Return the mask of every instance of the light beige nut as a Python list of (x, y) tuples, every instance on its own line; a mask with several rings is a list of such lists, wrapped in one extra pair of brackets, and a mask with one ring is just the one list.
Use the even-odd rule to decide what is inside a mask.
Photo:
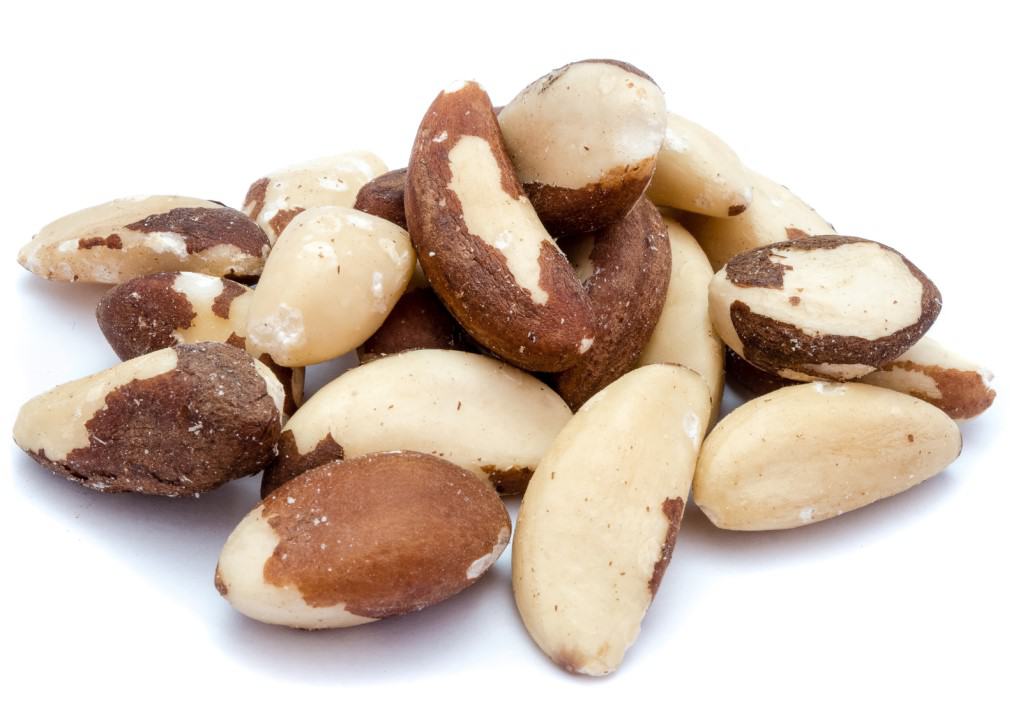
[(105, 371), (59, 386), (28, 401), (20, 411), (13, 430), (16, 444), (43, 466), (93, 490), (105, 492), (133, 492), (174, 497), (200, 494), (231, 480), (257, 472), (272, 458), (281, 429), (284, 391), (280, 383), (265, 365), (237, 348), (221, 343), (198, 343), (167, 348), (126, 361)]
[(863, 377), (862, 382), (906, 393), (935, 405), (956, 420), (964, 420), (977, 416), (990, 407), (996, 396), (995, 390), (990, 386), (993, 376), (990, 371), (952, 352), (936, 340), (925, 336), (899, 357), (881, 366), (878, 370)]
[(647, 198), (641, 198), (627, 215), (596, 232), (562, 240), (561, 245), (570, 259), (593, 307), (596, 331), (593, 346), (578, 363), (555, 377), (554, 386), (572, 409), (577, 409), (595, 393), (635, 367), (641, 352), (650, 337), (664, 304), (671, 272), (671, 251), (666, 227), (656, 207)]
[(381, 326), (409, 283), (415, 262), (415, 257), (407, 232), (392, 223), (353, 209), (338, 207), (321, 207), (303, 212), (292, 221), (276, 243), (251, 301), (246, 327), (248, 348), (255, 354), (266, 353), (281, 366), (305, 366), (338, 357), (358, 347)]
[(753, 184), (753, 201), (742, 214), (731, 218), (720, 218), (688, 213), (681, 217), (682, 224), (691, 232), (704, 250), (714, 270), (718, 270), (732, 257), (742, 252), (786, 240), (809, 236), (833, 234), (834, 228), (788, 189), (750, 170), (749, 175)]
[(247, 191), (242, 210), (259, 225), (273, 244), (293, 218), (304, 210), (327, 206), (352, 207), (358, 192), (365, 183), (387, 171), (386, 165), (374, 154), (367, 152), (352, 152), (334, 156), (321, 158), (272, 173), (254, 182)]
[(708, 288), (713, 272), (705, 255), (691, 234), (674, 219), (664, 217), (671, 249), (671, 271), (665, 303), (653, 332), (639, 359), (639, 366), (660, 363), (678, 364), (696, 371), (707, 384), (712, 398), (711, 421), (717, 417), (724, 384), (722, 343), (712, 326), (709, 311)]
[(941, 308), (941, 296), (934, 284), (911, 262), (891, 247), (857, 237), (819, 236), (773, 244), (734, 256), (712, 279), (709, 290), (711, 318), (716, 332), (733, 351), (755, 366), (788, 379), (807, 380), (817, 378), (847, 380), (858, 378), (894, 359), (919, 340), (935, 320)]
[(955, 460), (961, 449), (960, 431), (954, 421), (933, 405), (894, 391), (858, 383), (815, 382), (783, 388), (747, 402), (719, 422), (703, 443), (693, 487), (695, 501), (714, 524), (724, 529), (759, 530), (792, 528), (831, 518), (909, 489), (938, 473)]
[(383, 324), (358, 350), (359, 361), (363, 363), (409, 350), (429, 349), (468, 350), (466, 338), (458, 324), (437, 298), (434, 292), (426, 286), (409, 290), (399, 299)]
[(624, 216), (648, 186), (665, 135), (666, 115), (663, 92), (646, 73), (624, 62), (603, 59), (578, 61), (555, 70), (528, 86), (500, 111), (501, 132), (518, 176), (545, 226), (557, 237), (594, 231)]
[(571, 672), (601, 676), (616, 670), (634, 640), (671, 557), (710, 410), (710, 399), (705, 382), (693, 371), (672, 365), (651, 365), (628, 373), (591, 398), (558, 435), (540, 463), (521, 503), (514, 540), (512, 557), (514, 597), (527, 630), (542, 650), (563, 668)]
[(416, 350), (382, 358), (346, 372), (313, 395), (288, 422), (281, 436), (278, 458), (263, 475), (263, 496), (307, 469), (343, 456), (349, 458), (377, 451), (412, 450), (432, 454), (454, 462), (483, 480), (489, 480), (503, 493), (521, 492), (556, 434), (571, 417), (571, 411), (556, 393), (536, 378), (490, 357), (448, 350)]
[[(248, 311), (253, 292), (249, 287), (227, 279), (191, 272), (165, 272), (133, 278), (114, 287), (101, 298), (96, 309), (97, 321), (104, 335), (119, 358), (126, 360), (164, 348), (181, 344), (208, 341), (225, 342), (244, 349)], [(287, 368), (277, 365), (265, 354), (260, 357), (280, 380), (286, 391), (285, 414), (292, 414), (301, 403), (303, 395), (304, 367)]]
[(657, 157), (656, 170), (646, 194), (657, 204), (713, 217), (728, 218), (742, 213), (753, 203), (753, 186), (750, 174), (733, 150), (717, 136), (699, 125), (676, 114), (668, 113), (665, 141)]
[(401, 168), (383, 174), (366, 183), (359, 191), (354, 204), (355, 209), (380, 217), (407, 229), (404, 204), (404, 198), (407, 168)]
[(434, 100), (419, 128), (409, 164), (405, 196), (406, 217), (419, 260), (433, 290), (466, 331), (485, 348), (518, 367), (534, 371), (559, 371), (574, 365), (593, 343), (593, 313), (587, 298), (570, 265), (540, 221), (514, 175), (489, 98), (476, 83), (465, 83), (442, 93)]
[(44, 227), (18, 254), (19, 263), (33, 273), (50, 280), (68, 282), (119, 283), (137, 276), (163, 271), (188, 270), (218, 276), (253, 278), (259, 275), (269, 250), (269, 243), (263, 231), (245, 215), (216, 202), (177, 196), (146, 196), (119, 199), (65, 216)]
[(306, 629), (350, 627), (387, 617), (418, 611), (451, 597), (477, 581), (501, 555), (509, 540), (511, 526), (507, 512), (495, 491), (452, 463), (417, 452), (387, 452), (324, 465), (307, 472), (267, 498), (243, 519), (224, 544), (215, 575), (215, 586), (236, 610), (258, 621)]

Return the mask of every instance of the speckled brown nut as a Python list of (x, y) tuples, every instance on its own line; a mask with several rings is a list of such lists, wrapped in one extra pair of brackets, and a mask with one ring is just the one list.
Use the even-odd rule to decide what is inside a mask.
[(572, 409), (577, 410), (586, 400), (634, 367), (653, 331), (663, 308), (671, 273), (671, 249), (666, 228), (656, 207), (647, 199), (641, 198), (625, 217), (595, 233), (574, 238), (561, 243), (576, 270), (594, 310), (596, 332), (593, 346), (576, 365), (556, 376), (554, 386)]
[(699, 458), (693, 489), (695, 502), (715, 525), (724, 529), (747, 530), (785, 529), (828, 519), (905, 490), (937, 474), (958, 457), (962, 444), (956, 423), (936, 407), (902, 393), (858, 383), (814, 382), (783, 388), (747, 402), (723, 419), (707, 437)]
[(854, 380), (895, 359), (920, 339), (935, 320), (941, 308), (941, 297), (936, 287), (913, 263), (891, 248), (869, 240), (839, 236), (820, 236), (772, 244), (734, 257), (713, 278), (710, 285), (710, 317), (719, 336), (736, 353), (755, 366), (788, 379), (807, 380), (816, 379)]
[(785, 187), (749, 170), (749, 176), (753, 186), (752, 203), (738, 216), (726, 218), (711, 217), (685, 212), (681, 217), (682, 224), (691, 232), (704, 250), (714, 270), (719, 270), (731, 257), (749, 250), (786, 240), (809, 236), (831, 234), (835, 229), (804, 202)]
[(555, 436), (571, 416), (571, 411), (556, 393), (536, 378), (490, 357), (449, 350), (415, 350), (385, 357), (346, 372), (313, 395), (287, 423), (281, 437), (279, 457), (264, 473), (262, 491), (264, 496), (307, 469), (344, 456), (346, 460), (366, 453), (393, 450), (415, 450), (450, 460), (506, 493), (520, 491)]
[[(163, 272), (131, 279), (114, 287), (101, 298), (96, 309), (97, 321), (104, 335), (119, 358), (126, 360), (160, 349), (181, 344), (208, 341), (225, 342), (241, 348), (245, 347), (245, 328), (252, 289), (227, 279), (191, 272)], [(258, 357), (268, 365), (286, 389), (285, 413), (291, 415), (302, 401), (303, 393), (304, 368), (285, 368), (275, 364), (267, 354)]]
[(715, 135), (697, 124), (677, 115), (668, 113), (665, 141), (658, 155), (656, 170), (646, 194), (657, 204), (705, 215), (723, 218), (733, 217), (746, 211), (753, 201), (753, 187), (750, 175), (733, 150)]
[(990, 386), (993, 376), (991, 372), (978, 365), (955, 354), (934, 339), (924, 337), (903, 354), (892, 361), (881, 366), (878, 370), (863, 377), (861, 381), (905, 393), (935, 405), (955, 420), (964, 420), (972, 418), (982, 413), (992, 405), (996, 395), (995, 390)]
[(385, 164), (370, 152), (352, 152), (345, 154), (318, 159), (273, 173), (254, 182), (247, 191), (242, 210), (262, 227), (272, 245), (294, 217), (304, 210), (327, 206), (352, 207), (358, 193), (363, 185), (386, 170)]
[(775, 374), (761, 370), (745, 360), (731, 349), (725, 347), (725, 370), (729, 384), (735, 388), (739, 388), (746, 396), (757, 397), (794, 384), (800, 384), (799, 380), (786, 379)]
[(711, 421), (717, 419), (724, 382), (723, 369), (723, 345), (712, 327), (709, 311), (708, 288), (713, 272), (705, 255), (691, 234), (672, 218), (664, 217), (671, 249), (671, 276), (663, 309), (651, 336), (639, 359), (639, 366), (661, 363), (676, 364), (695, 370), (707, 383), (712, 398)]
[(150, 196), (116, 200), (68, 215), (44, 227), (19, 253), (18, 260), (26, 269), (46, 279), (67, 282), (119, 283), (137, 276), (163, 271), (188, 270), (218, 276), (252, 278), (260, 275), (270, 244), (264, 232), (244, 214), (215, 202), (176, 196)]
[(405, 216), (404, 199), (407, 168), (402, 168), (385, 173), (365, 184), (359, 191), (354, 204), (355, 209), (380, 217), (407, 229), (407, 224)]
[(364, 363), (385, 356), (410, 350), (431, 349), (465, 350), (467, 346), (462, 330), (430, 288), (415, 288), (408, 291), (399, 299), (383, 324), (358, 350), (359, 361)]
[(555, 237), (590, 232), (622, 218), (646, 189), (653, 174), (657, 155), (665, 138), (666, 116), (663, 93), (648, 75), (628, 64), (613, 60), (584, 60), (561, 67), (529, 85), (500, 111), (501, 130), (516, 172), (544, 225)]
[(533, 371), (560, 371), (575, 364), (594, 342), (593, 315), (587, 298), (568, 261), (545, 230), (518, 183), (503, 146), (497, 121), (486, 93), (476, 83), (467, 83), (439, 94), (421, 123), (410, 159), (405, 198), (406, 217), (419, 260), (433, 290), (466, 331), (483, 346), (514, 365)]
[(204, 493), (230, 480), (257, 472), (272, 458), (282, 423), (283, 388), (267, 367), (241, 350), (222, 343), (199, 343), (158, 350), (125, 362), (100, 373), (59, 386), (30, 400), (21, 409), (14, 427), (14, 441), (41, 465), (89, 488), (105, 492), (131, 492), (174, 497)]
[(517, 521), (512, 554), (512, 578), (516, 604), (528, 632), (543, 651), (567, 671), (599, 676), (614, 671), (639, 633), (641, 623), (670, 560), (710, 410), (710, 397), (705, 382), (693, 371), (672, 365), (651, 365), (630, 372), (591, 398), (560, 432), (534, 474), (522, 502)]
[(498, 559), (508, 543), (511, 527), (507, 512), (494, 490), (452, 463), (417, 452), (388, 452), (324, 465), (305, 473), (270, 496), (245, 517), (225, 543), (215, 575), (217, 590), (241, 613), (262, 622), (306, 629), (346, 627), (420, 610), (447, 599), (474, 583)]

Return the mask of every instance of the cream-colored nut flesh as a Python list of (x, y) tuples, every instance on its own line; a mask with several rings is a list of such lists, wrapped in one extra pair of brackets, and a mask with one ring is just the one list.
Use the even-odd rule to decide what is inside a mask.
[(711, 408), (706, 383), (692, 370), (670, 365), (651, 365), (628, 373), (588, 400), (558, 435), (535, 472), (521, 505), (513, 543), (513, 588), (519, 612), (532, 638), (546, 654), (567, 671), (593, 675), (608, 674), (616, 669), (636, 637), (671, 554)]
[(362, 186), (387, 170), (386, 165), (374, 153), (359, 151), (318, 159), (271, 173), (252, 184), (245, 198), (243, 211), (265, 231), (271, 243), (275, 242), (285, 227), (300, 211), (327, 206), (352, 207)]
[(717, 527), (739, 530), (785, 529), (828, 519), (906, 490), (938, 473), (955, 460), (961, 449), (961, 437), (956, 423), (933, 405), (891, 390), (858, 383), (813, 382), (784, 388), (751, 400), (724, 418), (707, 437), (701, 452), (693, 487), (695, 501)]
[(709, 311), (708, 286), (714, 274), (704, 253), (690, 233), (675, 220), (665, 217), (671, 248), (672, 271), (664, 307), (652, 335), (640, 357), (639, 366), (661, 363), (678, 364), (696, 371), (708, 385), (712, 400), (711, 422), (717, 417), (724, 384), (724, 359), (723, 346), (711, 323)]
[(651, 200), (657, 204), (713, 217), (726, 218), (744, 213), (753, 201), (753, 186), (749, 171), (743, 165), (734, 151), (717, 136), (699, 125), (676, 114), (668, 113), (665, 139), (657, 158), (656, 169), (647, 193)]
[[(530, 473), (572, 413), (562, 399), (544, 383), (524, 372), (490, 357), (451, 350), (418, 350), (385, 357), (346, 372), (314, 394), (284, 426), (285, 441), (294, 441), (295, 451), (307, 456), (328, 436), (343, 448), (345, 460), (377, 451), (413, 450), (442, 457), (482, 478), (501, 484), (501, 478)], [(290, 459), (283, 454), (279, 463)]]
[(409, 282), (416, 258), (406, 231), (388, 221), (349, 208), (323, 207), (304, 211), (293, 220), (274, 246), (250, 304), (246, 336), (250, 351), (269, 354), (277, 364), (290, 367), (310, 365), (340, 356), (359, 346), (380, 327)]
[(979, 365), (956, 354), (936, 340), (925, 336), (902, 355), (862, 378), (862, 382), (905, 393), (935, 405), (957, 420), (969, 419), (982, 413), (993, 403), (996, 394), (991, 385), (993, 374)]
[(70, 214), (47, 225), (19, 252), (18, 261), (28, 270), (47, 279), (66, 282), (119, 283), (137, 276), (163, 271), (190, 270), (218, 276), (254, 277), (259, 275), (269, 248), (265, 234), (243, 215), (216, 202), (181, 196), (144, 196), (119, 199)]
[(681, 221), (701, 245), (715, 271), (719, 269), (732, 257), (742, 252), (789, 239), (833, 233), (834, 228), (787, 188), (755, 172), (748, 171), (753, 187), (753, 199), (745, 211), (736, 217), (722, 218), (687, 213)]

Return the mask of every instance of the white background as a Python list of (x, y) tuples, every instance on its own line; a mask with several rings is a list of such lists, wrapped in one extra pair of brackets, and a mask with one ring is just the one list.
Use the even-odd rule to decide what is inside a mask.
[(5, 9), (0, 50), (3, 240), (2, 281), (7, 301), (5, 432), (24, 399), (115, 362), (92, 318), (99, 287), (49, 285), (15, 265), (16, 249), (44, 224), (65, 213), (123, 195), (173, 192), (239, 204), (250, 182), (277, 167), (350, 149), (373, 149), (392, 167), (403, 166), (419, 119), (434, 95), (454, 79), (475, 78), (501, 103), (544, 72), (574, 59), (615, 56), (640, 66), (660, 82), (671, 108), (720, 133), (750, 166), (791, 187), (842, 231), (892, 244), (919, 264), (945, 294), (938, 335), (996, 371), (999, 397), (992, 412), (965, 426), (965, 453), (951, 469), (908, 493), (820, 525), (777, 533), (730, 533), (714, 529), (693, 507), (686, 514), (677, 550), (639, 639), (616, 676), (598, 680), (566, 676), (535, 649), (520, 624), (511, 597), (509, 555), (475, 587), (427, 612), (349, 630), (305, 633), (258, 625), (234, 613), (213, 589), (212, 572), (223, 539), (257, 499), (257, 481), (245, 479), (196, 501), (99, 495), (48, 475), (8, 443), (3, 482), (2, 699), (4, 716), (130, 714), (328, 715), (564, 713), (581, 716), (655, 711), (679, 716), (1020, 715), (1023, 473), (1020, 468), (1019, 335), (1021, 142), (1019, 18), (982, 1), (948, 11), (930, 3), (899, 10), (893, 4), (629, 3), (586, 3), (571, 9), (554, 2), (367, 4), (245, 3), (18, 3)]

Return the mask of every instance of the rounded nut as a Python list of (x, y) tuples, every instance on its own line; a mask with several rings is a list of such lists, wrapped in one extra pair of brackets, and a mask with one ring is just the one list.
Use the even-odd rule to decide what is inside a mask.
[(671, 250), (671, 273), (663, 309), (650, 337), (639, 358), (639, 366), (660, 363), (678, 364), (696, 371), (707, 383), (712, 399), (711, 419), (717, 418), (724, 383), (723, 370), (722, 344), (711, 324), (709, 310), (708, 289), (713, 272), (703, 251), (689, 232), (673, 219), (664, 217)]
[(940, 312), (941, 298), (936, 286), (911, 262), (888, 246), (858, 238), (835, 236), (821, 236), (778, 243), (736, 255), (712, 278), (709, 295), (712, 321), (719, 336), (733, 350), (756, 367), (789, 379), (804, 380), (818, 378), (848, 380), (863, 376), (900, 355), (922, 337)]
[(695, 501), (715, 525), (724, 529), (759, 530), (791, 528), (831, 518), (903, 491), (935, 475), (955, 460), (961, 449), (961, 436), (954, 421), (930, 404), (890, 390), (857, 383), (814, 382), (787, 387), (749, 401), (723, 419), (708, 436), (701, 451), (693, 487)]
[(656, 170), (646, 194), (657, 204), (713, 217), (728, 218), (742, 213), (753, 203), (753, 187), (750, 175), (733, 150), (718, 137), (701, 126), (678, 115), (668, 113), (665, 141), (657, 157)]
[(554, 386), (574, 411), (594, 394), (636, 366), (641, 352), (651, 335), (663, 307), (671, 274), (671, 250), (665, 225), (656, 207), (647, 198), (640, 198), (631, 211), (621, 219), (593, 234), (580, 236), (561, 243), (572, 263), (593, 307), (596, 331), (593, 346), (576, 365), (558, 374)]
[(778, 242), (810, 236), (831, 234), (835, 229), (787, 188), (751, 171), (747, 171), (753, 187), (753, 199), (745, 211), (735, 217), (721, 218), (689, 213), (682, 215), (682, 223), (693, 235), (704, 250), (714, 270), (719, 270), (731, 257), (746, 251)]
[[(97, 321), (104, 335), (119, 358), (125, 360), (175, 345), (208, 341), (224, 342), (244, 349), (247, 317), (253, 291), (244, 285), (227, 279), (191, 272), (165, 272), (134, 278), (114, 287), (101, 298), (96, 309)], [(285, 368), (275, 364), (267, 354), (260, 358), (273, 371), (286, 390), (285, 414), (291, 414), (302, 403), (304, 368)]]
[(138, 276), (162, 271), (189, 270), (217, 276), (252, 278), (259, 275), (269, 250), (269, 242), (263, 231), (243, 214), (216, 202), (177, 196), (150, 196), (119, 199), (73, 213), (45, 226), (19, 253), (18, 260), (26, 269), (46, 279), (67, 282), (89, 282), (115, 284)]
[(380, 217), (407, 229), (404, 204), (405, 185), (407, 174), (407, 168), (401, 168), (380, 175), (364, 185), (359, 191), (354, 204), (355, 209)]
[(353, 152), (314, 160), (276, 172), (259, 179), (250, 186), (243, 204), (243, 212), (259, 224), (272, 245), (291, 221), (304, 210), (327, 206), (352, 207), (358, 192), (363, 185), (386, 170), (386, 165), (374, 154), (367, 152)]
[(977, 416), (991, 406), (997, 394), (990, 385), (993, 378), (992, 373), (980, 366), (953, 353), (934, 339), (925, 336), (902, 355), (862, 378), (862, 382), (902, 392), (935, 405), (955, 420), (964, 420)]
[(498, 559), (508, 542), (511, 527), (507, 512), (495, 491), (450, 462), (415, 452), (392, 452), (324, 465), (304, 473), (251, 511), (230, 535), (222, 551), (215, 576), (216, 587), (237, 610), (258, 621), (306, 629), (349, 627), (386, 617), (418, 611), (449, 598), (475, 582)]
[(585, 60), (566, 65), (533, 82), (502, 109), (499, 118), (503, 137), (519, 178), (545, 226), (557, 237), (594, 231), (623, 217), (645, 190), (653, 174), (658, 153), (665, 138), (666, 114), (663, 93), (650, 77), (632, 65), (614, 60)]
[(638, 635), (641, 623), (671, 557), (710, 410), (710, 399), (705, 382), (693, 371), (672, 365), (651, 365), (628, 373), (591, 398), (558, 435), (540, 463), (522, 501), (517, 521), (512, 556), (514, 599), (527, 630), (542, 650), (565, 670), (595, 676), (614, 672)]
[(407, 232), (392, 223), (356, 210), (339, 207), (323, 207), (303, 212), (292, 221), (276, 243), (251, 301), (247, 323), (247, 344), (254, 354), (265, 353), (282, 366), (305, 366), (338, 357), (358, 347), (381, 326), (409, 283), (415, 260)]
[(278, 459), (263, 473), (263, 496), (308, 469), (343, 456), (349, 458), (378, 451), (414, 450), (442, 457), (491, 482), (503, 493), (521, 492), (553, 438), (571, 416), (571, 411), (554, 391), (535, 378), (494, 359), (474, 354), (444, 350), (417, 350), (383, 358), (348, 371), (314, 394), (287, 423), (281, 437)]
[(406, 215), (419, 260), (433, 290), (466, 331), (483, 346), (514, 365), (533, 371), (560, 371), (576, 363), (593, 343), (593, 315), (588, 301), (567, 260), (547, 233), (522, 190), (506, 155), (489, 97), (476, 83), (466, 83), (455, 89), (440, 93), (424, 117), (412, 151), (405, 194)]
[(399, 299), (383, 324), (358, 350), (359, 361), (364, 363), (385, 356), (410, 350), (431, 349), (465, 350), (466, 343), (461, 329), (437, 298), (432, 290), (427, 287), (410, 289)]
[(14, 441), (38, 463), (91, 489), (106, 492), (134, 492), (163, 496), (198, 495), (230, 480), (258, 472), (272, 457), (282, 426), (283, 388), (267, 367), (239, 349), (222, 343), (200, 343), (163, 349), (130, 360), (99, 373), (57, 387), (28, 401), (20, 410), (14, 429)]

